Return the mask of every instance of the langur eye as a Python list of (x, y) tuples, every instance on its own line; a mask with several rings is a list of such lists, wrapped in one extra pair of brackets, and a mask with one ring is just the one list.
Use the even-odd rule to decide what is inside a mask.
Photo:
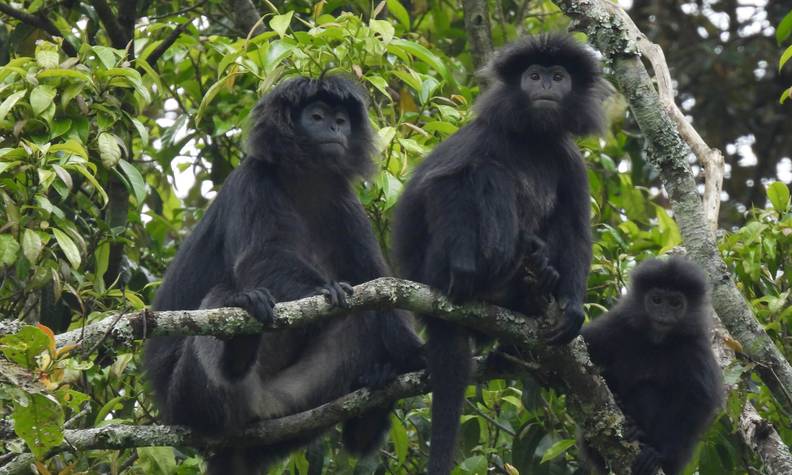
[(672, 308), (680, 308), (681, 306), (681, 301), (678, 299), (672, 299), (669, 303)]
[(555, 73), (553, 76), (553, 80), (557, 82), (559, 82), (563, 80), (564, 79), (563, 75), (559, 73)]
[(346, 121), (343, 117), (340, 117), (336, 118), (336, 124), (338, 125), (342, 125), (346, 123)]
[(531, 73), (529, 77), (533, 80), (535, 81), (540, 79), (540, 75), (537, 73)]
[(316, 113), (316, 112), (311, 115), (312, 119), (316, 121), (320, 121), (324, 118), (323, 117), (320, 113)]
[(656, 304), (660, 304), (662, 302), (662, 298), (658, 296), (653, 296), (651, 299), (652, 303)]

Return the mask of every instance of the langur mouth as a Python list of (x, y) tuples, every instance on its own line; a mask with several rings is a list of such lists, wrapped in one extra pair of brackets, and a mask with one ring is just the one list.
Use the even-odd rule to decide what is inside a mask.
[(656, 318), (652, 320), (654, 326), (660, 329), (666, 330), (671, 328), (675, 325), (675, 321), (671, 319), (656, 319)]
[(540, 97), (542, 98), (538, 98), (534, 99), (533, 103), (534, 105), (545, 106), (557, 106), (560, 102), (554, 98), (544, 97)]
[(336, 145), (341, 147), (345, 149), (347, 148), (345, 144), (340, 141), (330, 140), (331, 141), (326, 141), (318, 142), (315, 144), (321, 146), (332, 145)]

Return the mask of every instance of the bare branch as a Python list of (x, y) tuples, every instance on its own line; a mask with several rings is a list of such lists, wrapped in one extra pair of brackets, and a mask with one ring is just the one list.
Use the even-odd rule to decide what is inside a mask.
[(157, 67), (156, 63), (169, 47), (173, 45), (181, 34), (190, 26), (190, 21), (186, 21), (175, 28), (145, 59), (156, 71)]
[(704, 211), (710, 228), (713, 233), (718, 229), (718, 220), (720, 201), (724, 175), (724, 157), (720, 150), (710, 148), (696, 130), (686, 118), (675, 102), (673, 84), (662, 48), (658, 45), (651, 42), (638, 28), (625, 11), (620, 8), (615, 8), (615, 13), (621, 20), (630, 37), (634, 38), (639, 52), (646, 57), (653, 69), (659, 97), (665, 110), (675, 122), (679, 133), (696, 156), (704, 168)]

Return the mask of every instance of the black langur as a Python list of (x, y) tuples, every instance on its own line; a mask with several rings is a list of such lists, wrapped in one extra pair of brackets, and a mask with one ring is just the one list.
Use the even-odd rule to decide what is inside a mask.
[(710, 346), (710, 332), (711, 314), (705, 277), (696, 265), (681, 257), (673, 257), (666, 260), (652, 259), (643, 262), (633, 271), (631, 286), (614, 308), (585, 327), (582, 334), (588, 346), (592, 361), (599, 366), (608, 385), (613, 392), (627, 420), (627, 436), (640, 442), (641, 450), (632, 467), (632, 475), (652, 475), (661, 467), (667, 475), (680, 474), (687, 463), (698, 440), (712, 420), (721, 403), (724, 389), (721, 372)]
[[(543, 290), (553, 294), (566, 311), (562, 322), (544, 334), (548, 344), (565, 344), (577, 335), (584, 318), (582, 309), (591, 257), (590, 206), (586, 168), (573, 137), (603, 130), (602, 103), (606, 90), (595, 55), (569, 36), (556, 34), (527, 38), (500, 49), (487, 68), (493, 83), (476, 103), (477, 117), (434, 150), (415, 170), (396, 209), (394, 229), (394, 252), (401, 276), (431, 285), (443, 291), (456, 303), (479, 298), (532, 315), (538, 310), (525, 297), (525, 262), (531, 263)], [(471, 349), (467, 331), (446, 322), (426, 318), (429, 339), (427, 355), (433, 390), (433, 417), (429, 474), (446, 474), (451, 470), (463, 396), (471, 371)]]
[[(247, 158), (230, 175), (205, 215), (182, 246), (168, 270), (153, 307), (159, 310), (190, 309), (225, 306), (241, 307), (264, 323), (272, 318), (274, 302), (292, 300), (320, 293), (332, 303), (345, 308), (352, 286), (387, 274), (388, 270), (367, 216), (353, 189), (353, 180), (372, 169), (373, 137), (367, 117), (365, 92), (348, 78), (333, 76), (320, 79), (296, 78), (285, 81), (263, 98), (253, 111)], [(421, 342), (413, 331), (409, 313), (389, 312), (364, 312), (305, 327), (223, 340), (207, 336), (155, 338), (146, 347), (145, 363), (163, 419), (214, 435), (234, 433), (253, 421), (291, 414), (318, 406), (366, 384), (379, 384), (393, 372), (418, 367)], [(311, 439), (274, 446), (224, 449), (209, 458), (209, 474), (259, 474), (266, 465)], [(354, 453), (369, 453), (378, 446), (387, 427), (389, 407), (346, 421), (343, 432), (345, 446)]]

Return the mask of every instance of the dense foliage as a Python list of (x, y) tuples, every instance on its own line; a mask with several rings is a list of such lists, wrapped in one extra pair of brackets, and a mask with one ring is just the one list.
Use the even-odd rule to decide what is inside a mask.
[[(383, 246), (387, 249), (391, 210), (411, 169), (425, 154), (468, 120), (479, 89), (457, 2), (429, 1), (409, 6), (394, 0), (371, 6), (366, 2), (288, 2), (260, 7), (262, 33), (242, 30), (223, 2), (140, 2), (133, 39), (126, 50), (116, 48), (103, 17), (87, 2), (28, 1), (8, 4), (52, 23), (67, 39), (53, 38), (19, 20), (0, 13), (0, 43), (12, 46), (0, 63), (0, 316), (39, 325), (0, 339), (0, 351), (10, 361), (30, 370), (41, 385), (37, 388), (0, 384), (0, 417), (12, 420), (16, 437), (4, 437), (1, 451), (8, 454), (29, 450), (41, 457), (62, 442), (65, 420), (72, 429), (123, 423), (149, 424), (157, 418), (140, 366), (140, 348), (55, 348), (53, 335), (128, 308), (141, 308), (150, 303), (170, 258), (242, 155), (247, 115), (260, 95), (286, 76), (341, 71), (357, 77), (371, 91), (370, 118), (379, 136), (378, 172), (358, 189)], [(608, 102), (610, 128), (606, 138), (580, 141), (588, 164), (596, 245), (587, 301), (588, 316), (593, 319), (616, 301), (635, 262), (681, 245), (681, 238), (653, 169), (646, 166), (642, 138), (622, 99), (615, 97)], [(531, 381), (496, 380), (468, 390), (457, 473), (486, 473), (489, 466), (501, 473), (575, 473), (574, 422), (565, 410), (565, 396)], [(792, 358), (792, 212), (789, 188), (779, 181), (766, 186), (770, 207), (747, 211), (733, 230), (720, 236), (720, 248), (762, 324), (788, 358)], [(428, 396), (401, 401), (386, 445), (378, 457), (358, 461), (340, 451), (336, 433), (287, 459), (274, 473), (405, 473), (420, 473), (426, 462), (429, 421)], [(752, 399), (789, 445), (792, 441), (792, 426), (759, 380), (751, 376), (751, 361), (742, 361), (728, 370), (727, 379), (740, 384), (697, 452), (689, 473), (747, 473), (760, 465), (732, 432), (744, 401)], [(117, 451), (65, 452), (38, 462), (39, 473), (200, 473), (201, 460), (191, 448), (154, 447)], [(550, 2), (526, 2), (516, 15), (509, 2), (502, 2), (491, 24), (497, 45), (523, 34), (566, 28), (567, 21)]]

